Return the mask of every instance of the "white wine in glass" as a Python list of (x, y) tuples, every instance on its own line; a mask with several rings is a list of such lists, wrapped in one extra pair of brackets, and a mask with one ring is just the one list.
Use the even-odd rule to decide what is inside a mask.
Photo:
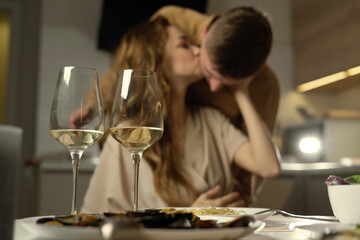
[(163, 133), (163, 118), (159, 90), (157, 77), (155, 72), (142, 69), (127, 69), (120, 72), (115, 93), (112, 111), (110, 132), (113, 138), (126, 148), (130, 153), (132, 158), (134, 169), (134, 211), (138, 211), (139, 207), (138, 201), (139, 175), (140, 160), (143, 152), (161, 138)]
[(79, 162), (84, 151), (90, 146), (102, 137), (104, 133), (103, 128), (104, 113), (101, 93), (97, 71), (91, 68), (67, 66), (61, 69), (59, 75), (54, 95), (50, 116), (50, 135), (68, 149), (72, 159), (73, 171), (73, 190), (71, 214), (77, 214), (77, 178), (79, 170)]

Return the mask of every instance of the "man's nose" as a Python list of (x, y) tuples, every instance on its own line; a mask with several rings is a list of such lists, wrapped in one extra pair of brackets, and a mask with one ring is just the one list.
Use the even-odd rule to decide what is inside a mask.
[(194, 55), (196, 56), (200, 56), (200, 47), (195, 45), (192, 45), (192, 50)]
[(223, 87), (223, 85), (219, 80), (212, 78), (210, 79), (209, 80), (210, 90), (213, 92), (217, 92), (219, 90)]

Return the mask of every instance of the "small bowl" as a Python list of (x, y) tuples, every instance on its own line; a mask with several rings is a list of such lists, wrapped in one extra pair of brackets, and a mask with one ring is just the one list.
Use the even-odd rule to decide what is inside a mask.
[(338, 218), (341, 223), (351, 224), (355, 224), (360, 223), (360, 206), (359, 202), (360, 196), (360, 184), (354, 184), (350, 185), (332, 185), (328, 186), (328, 194), (333, 213)]

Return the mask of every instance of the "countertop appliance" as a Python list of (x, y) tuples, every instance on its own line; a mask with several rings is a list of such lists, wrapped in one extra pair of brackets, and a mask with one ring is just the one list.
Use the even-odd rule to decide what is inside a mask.
[(323, 118), (321, 119), (312, 119), (305, 122), (291, 125), (284, 128), (283, 135), (283, 160), (293, 162), (336, 162), (346, 158), (360, 158), (360, 118)]

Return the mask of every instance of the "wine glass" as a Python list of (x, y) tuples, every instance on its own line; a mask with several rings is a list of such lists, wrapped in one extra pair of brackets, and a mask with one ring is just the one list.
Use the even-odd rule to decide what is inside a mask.
[(113, 138), (125, 147), (130, 153), (133, 162), (134, 170), (134, 211), (138, 211), (138, 194), (139, 172), (140, 160), (144, 151), (162, 137), (163, 131), (163, 120), (162, 111), (156, 73), (150, 70), (138, 69), (128, 69), (120, 71), (117, 83), (112, 110), (110, 132)]
[(79, 162), (85, 149), (86, 149), (104, 135), (103, 126), (104, 113), (101, 92), (98, 78), (98, 74), (95, 69), (82, 67), (66, 66), (60, 70), (51, 108), (50, 119), (50, 134), (59, 142), (68, 149), (72, 159), (73, 171), (73, 190), (71, 214), (73, 215), (77, 214), (77, 179), (79, 168)]

